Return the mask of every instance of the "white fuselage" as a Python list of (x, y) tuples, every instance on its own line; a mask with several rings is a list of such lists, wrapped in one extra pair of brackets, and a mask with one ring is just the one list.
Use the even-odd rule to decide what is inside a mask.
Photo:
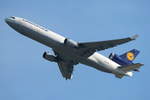
[(47, 46), (52, 48), (54, 50), (65, 60), (69, 60), (76, 61), (83, 64), (90, 66), (102, 71), (115, 74), (124, 74), (117, 69), (120, 65), (108, 58), (96, 52), (94, 54), (87, 58), (81, 57), (83, 56), (78, 55), (78, 51), (77, 49), (66, 46), (64, 46), (64, 42), (66, 38), (56, 33), (44, 28), (25, 19), (17, 17), (13, 18), (15, 19), (11, 18), (7, 18), (6, 21), (10, 26), (20, 33), (26, 36), (43, 44)]

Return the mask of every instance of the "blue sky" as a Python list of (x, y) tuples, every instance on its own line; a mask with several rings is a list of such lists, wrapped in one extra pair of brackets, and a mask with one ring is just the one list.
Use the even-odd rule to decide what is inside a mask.
[[(0, 0), (0, 28), (1, 26), (0, 47), (0, 100), (69, 100), (112, 100), (142, 100), (150, 97), (150, 88), (149, 84), (150, 84), (149, 72), (150, 70), (149, 57), (150, 45), (149, 47), (150, 39), (149, 41), (150, 33), (150, 12), (149, 14), (150, 6), (150, 0)], [(11, 15), (25, 18), (52, 30), (62, 35), (80, 42), (91, 41), (97, 41), (121, 38), (131, 36), (135, 34), (139, 34), (140, 36), (137, 40), (114, 48), (99, 52), (107, 57), (112, 51), (118, 54), (121, 54), (131, 49), (135, 48), (140, 50), (141, 52), (135, 61), (136, 62), (140, 62), (146, 64), (141, 68), (141, 72), (135, 73), (133, 78), (125, 77), (122, 79), (116, 79), (113, 75), (101, 72), (87, 66), (79, 64), (80, 65), (75, 66), (74, 75), (73, 79), (69, 81), (63, 79), (58, 69), (57, 64), (49, 62), (43, 59), (42, 55), (44, 51), (51, 51), (51, 49), (26, 37), (25, 37), (11, 29), (4, 21), (5, 17), (13, 16)]]

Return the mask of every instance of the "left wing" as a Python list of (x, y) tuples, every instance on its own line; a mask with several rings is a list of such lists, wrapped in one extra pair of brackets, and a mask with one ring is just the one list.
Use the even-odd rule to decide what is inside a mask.
[(63, 77), (67, 79), (65, 80), (70, 79), (72, 78), (73, 69), (73, 65), (75, 65), (71, 62), (69, 62), (59, 61), (58, 64), (60, 71)]
[(59, 69), (63, 77), (67, 79), (65, 80), (70, 79), (72, 78), (72, 76), (74, 65), (78, 64), (76, 63), (71, 62), (73, 61), (64, 61), (57, 52), (53, 49), (54, 52), (58, 59), (57, 63), (59, 67)]
[(79, 48), (81, 52), (81, 56), (88, 57), (94, 53), (94, 52), (110, 48), (114, 47), (118, 45), (123, 44), (136, 39), (138, 36), (139, 35), (134, 35), (134, 36), (126, 38), (113, 40), (102, 41), (98, 42), (93, 42), (79, 43)]

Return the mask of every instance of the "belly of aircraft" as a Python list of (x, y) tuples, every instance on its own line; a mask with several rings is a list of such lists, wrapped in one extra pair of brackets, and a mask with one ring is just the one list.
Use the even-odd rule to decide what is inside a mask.
[(61, 47), (55, 48), (55, 50), (63, 60), (67, 61), (71, 61), (83, 64), (87, 65), (94, 68), (98, 70), (102, 70), (101, 71), (110, 73), (112, 72), (103, 66), (97, 63), (93, 60), (88, 58), (83, 57), (79, 55), (78, 54), (76, 50), (77, 49), (72, 48), (68, 48), (68, 47), (63, 46)]

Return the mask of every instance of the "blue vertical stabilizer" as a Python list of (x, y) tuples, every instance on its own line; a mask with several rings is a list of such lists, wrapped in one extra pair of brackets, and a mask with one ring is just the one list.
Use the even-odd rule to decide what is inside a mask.
[(134, 63), (132, 62), (140, 52), (139, 50), (133, 49), (121, 55), (112, 54), (114, 55), (111, 54), (110, 56), (110, 60), (111, 59), (117, 63), (121, 65), (129, 65)]

